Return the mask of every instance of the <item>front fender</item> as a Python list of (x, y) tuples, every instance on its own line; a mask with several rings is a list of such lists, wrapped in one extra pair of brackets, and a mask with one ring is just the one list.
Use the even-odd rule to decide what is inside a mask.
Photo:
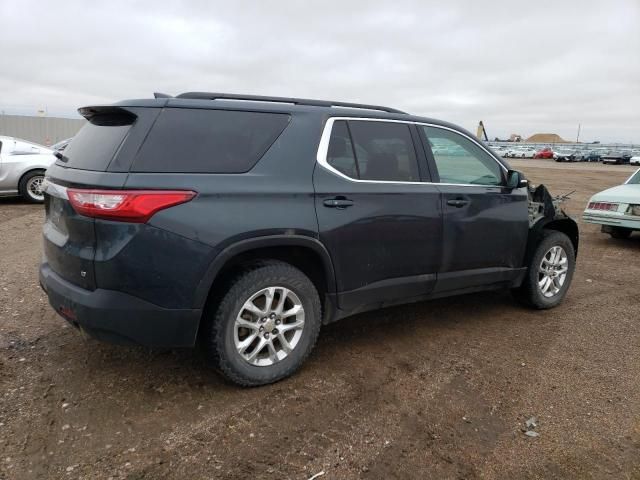
[(576, 257), (577, 257), (579, 244), (579, 230), (577, 222), (572, 218), (558, 206), (558, 202), (553, 199), (544, 185), (540, 185), (530, 192), (530, 197), (529, 220), (530, 224), (523, 265), (527, 266), (538, 245), (544, 230), (555, 230), (566, 234), (573, 244)]

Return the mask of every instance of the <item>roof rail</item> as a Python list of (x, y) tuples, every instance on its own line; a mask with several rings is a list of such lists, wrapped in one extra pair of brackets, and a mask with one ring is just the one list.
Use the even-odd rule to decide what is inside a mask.
[(188, 92), (177, 95), (175, 98), (212, 100), (238, 100), (247, 101), (270, 102), (286, 103), (298, 105), (325, 107), (340, 107), (375, 110), (399, 114), (406, 114), (406, 112), (391, 108), (382, 106), (353, 103), (295, 98), (289, 97), (280, 97), (221, 93), (199, 92)]

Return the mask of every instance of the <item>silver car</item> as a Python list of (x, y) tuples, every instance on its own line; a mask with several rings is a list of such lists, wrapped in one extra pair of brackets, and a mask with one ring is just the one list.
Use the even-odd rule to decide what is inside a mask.
[(45, 147), (23, 140), (12, 137), (0, 136), (0, 196), (21, 196), (27, 201), (33, 203), (43, 202), (44, 198), (42, 187), (44, 179), (44, 172), (56, 159), (53, 151)]

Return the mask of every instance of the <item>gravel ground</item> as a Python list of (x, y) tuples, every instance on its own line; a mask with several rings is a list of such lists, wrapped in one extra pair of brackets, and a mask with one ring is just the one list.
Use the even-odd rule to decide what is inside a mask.
[[(324, 328), (314, 353), (298, 375), (272, 386), (244, 390), (226, 383), (192, 351), (152, 351), (106, 345), (84, 338), (51, 311), (36, 279), (41, 250), (42, 208), (4, 199), (0, 204), (0, 478), (113, 478), (142, 479), (226, 478), (305, 479), (324, 470), (326, 479), (465, 478), (507, 479), (522, 478), (640, 478), (640, 233), (623, 242), (600, 233), (596, 226), (581, 224), (581, 244), (574, 283), (564, 303), (554, 311), (534, 312), (519, 307), (507, 293), (479, 294), (382, 310), (349, 318)], [(577, 220), (590, 194), (622, 182), (631, 173), (628, 167), (526, 161), (512, 161), (535, 183), (545, 183), (555, 194), (577, 190), (565, 207)], [(537, 416), (536, 438), (524, 435), (525, 420)]]

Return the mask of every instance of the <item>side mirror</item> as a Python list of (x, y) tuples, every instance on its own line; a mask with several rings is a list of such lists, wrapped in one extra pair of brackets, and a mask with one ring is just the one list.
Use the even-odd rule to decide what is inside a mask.
[(528, 181), (523, 174), (518, 171), (514, 170), (509, 170), (507, 173), (507, 182), (506, 187), (513, 189), (522, 188), (528, 186)]

